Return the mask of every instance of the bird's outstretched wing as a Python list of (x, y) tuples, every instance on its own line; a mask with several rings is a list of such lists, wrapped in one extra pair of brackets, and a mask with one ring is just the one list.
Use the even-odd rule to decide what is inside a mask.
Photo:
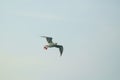
[(42, 36), (40, 37), (46, 38), (47, 42), (50, 43), (54, 43), (52, 41), (52, 37)]
[(63, 46), (61, 45), (56, 45), (55, 47), (59, 48), (60, 54), (60, 56), (62, 56), (63, 50)]

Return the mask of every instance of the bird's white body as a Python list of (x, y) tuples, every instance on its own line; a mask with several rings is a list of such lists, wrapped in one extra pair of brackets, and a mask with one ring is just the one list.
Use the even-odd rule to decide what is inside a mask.
[(47, 47), (48, 46), (49, 47), (53, 47), (58, 44), (56, 43), (48, 43)]

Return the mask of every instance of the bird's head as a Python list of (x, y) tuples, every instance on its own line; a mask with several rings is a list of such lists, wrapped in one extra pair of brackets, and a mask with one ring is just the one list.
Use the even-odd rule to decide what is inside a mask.
[(48, 45), (45, 45), (44, 48), (46, 51), (48, 49)]

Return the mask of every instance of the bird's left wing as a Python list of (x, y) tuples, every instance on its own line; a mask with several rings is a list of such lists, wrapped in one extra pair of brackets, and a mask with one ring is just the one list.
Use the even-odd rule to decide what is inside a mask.
[(61, 45), (56, 45), (55, 47), (59, 48), (60, 54), (62, 57), (63, 50), (63, 46)]

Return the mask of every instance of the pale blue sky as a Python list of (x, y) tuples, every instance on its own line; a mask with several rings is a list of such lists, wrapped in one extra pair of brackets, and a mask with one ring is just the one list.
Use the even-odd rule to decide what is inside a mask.
[[(0, 48), (0, 80), (120, 80), (120, 23), (120, 0), (58, 0), (1, 0), (0, 3)], [(44, 39), (39, 36), (50, 36), (54, 38), (53, 41), (64, 46), (64, 50), (62, 58), (59, 55), (59, 50), (55, 48), (51, 48), (46, 51), (42, 47), (48, 42)]]

